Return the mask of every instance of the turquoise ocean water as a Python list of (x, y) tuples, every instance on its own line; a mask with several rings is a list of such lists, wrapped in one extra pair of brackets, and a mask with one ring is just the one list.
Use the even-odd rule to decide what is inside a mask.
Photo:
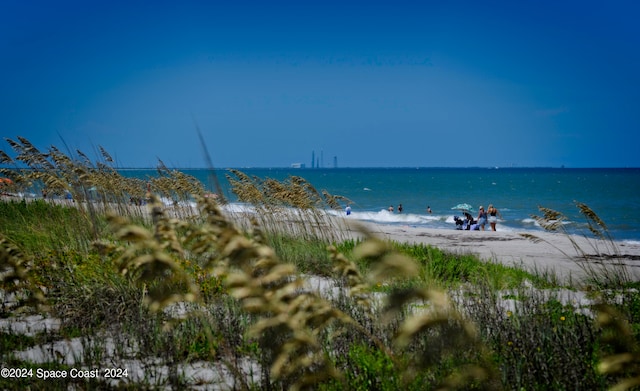
[[(640, 169), (511, 168), (337, 168), (325, 169), (267, 168), (239, 169), (252, 176), (282, 180), (291, 175), (302, 176), (318, 189), (325, 189), (331, 194), (344, 196), (353, 201), (351, 218), (387, 224), (397, 224), (432, 228), (455, 229), (454, 216), (461, 214), (451, 208), (460, 203), (473, 205), (476, 217), (478, 206), (492, 204), (500, 210), (503, 220), (498, 222), (498, 230), (540, 230), (530, 215), (539, 213), (538, 205), (558, 210), (568, 216), (571, 223), (566, 225), (570, 231), (576, 233), (585, 232), (584, 220), (579, 213), (574, 201), (585, 203), (595, 211), (606, 224), (615, 240), (640, 241)], [(230, 191), (226, 176), (230, 171), (217, 168), (216, 174), (225, 195), (232, 202), (238, 201)], [(214, 189), (208, 170), (184, 169), (182, 171), (199, 179), (210, 189)], [(123, 175), (144, 178), (155, 175), (155, 170), (122, 170)], [(397, 211), (390, 214), (387, 210), (391, 204)], [(403, 213), (397, 213), (398, 204), (403, 204)], [(427, 206), (431, 206), (432, 214), (427, 214)]]

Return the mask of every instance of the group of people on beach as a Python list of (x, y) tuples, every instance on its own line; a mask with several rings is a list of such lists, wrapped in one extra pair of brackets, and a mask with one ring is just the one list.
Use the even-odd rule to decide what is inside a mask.
[[(485, 211), (483, 206), (479, 206), (479, 212), (477, 218), (477, 224), (483, 232), (487, 223), (489, 223), (492, 231), (496, 231), (497, 217), (503, 218), (500, 213), (491, 203)], [(467, 217), (471, 217), (470, 215)]]
[(503, 218), (497, 208), (490, 204), (486, 211), (483, 206), (480, 206), (478, 215), (475, 220), (468, 210), (463, 210), (464, 219), (459, 218), (458, 216), (453, 216), (456, 224), (456, 229), (461, 230), (480, 230), (484, 231), (487, 224), (488, 223), (492, 231), (496, 231), (496, 226), (498, 217)]
[[(480, 205), (479, 210), (478, 217), (474, 220), (472, 216), (469, 212), (464, 211), (466, 226), (470, 227), (474, 225), (478, 227), (476, 229), (484, 231), (487, 224), (488, 223), (492, 231), (496, 231), (496, 226), (498, 217), (503, 218), (497, 208), (496, 209), (491, 203), (486, 210)], [(347, 205), (345, 211), (347, 215), (351, 215), (351, 206)], [(397, 208), (398, 213), (402, 213), (403, 209), (402, 204), (399, 204)], [(390, 213), (394, 213), (394, 206), (390, 205), (388, 209)], [(458, 220), (456, 215), (456, 225), (462, 225), (462, 220)], [(427, 206), (427, 213), (431, 214), (432, 210), (430, 206)]]

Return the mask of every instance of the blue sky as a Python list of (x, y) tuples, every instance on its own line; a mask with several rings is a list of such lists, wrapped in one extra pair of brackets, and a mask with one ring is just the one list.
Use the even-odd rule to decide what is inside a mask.
[[(206, 167), (206, 162), (195, 126), (201, 131), (215, 167), (285, 167), (296, 161), (310, 166), (313, 151), (330, 167), (335, 156), (340, 167), (519, 166), (640, 167), (640, 112), (640, 3), (633, 1), (586, 2), (582, 1), (425, 1), (307, 2), (199, 1), (50, 1), (4, 0), (0, 4), (0, 123), (3, 138), (25, 137), (45, 152), (49, 146), (81, 150), (93, 158), (98, 145), (107, 149), (121, 167), (155, 167), (158, 157), (169, 167)], [(3, 141), (0, 148), (10, 154), (10, 146)]]

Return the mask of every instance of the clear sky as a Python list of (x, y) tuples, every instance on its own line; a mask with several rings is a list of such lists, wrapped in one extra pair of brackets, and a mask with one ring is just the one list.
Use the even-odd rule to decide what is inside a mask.
[[(53, 144), (65, 152), (65, 145), (97, 158), (96, 147), (103, 146), (122, 167), (155, 167), (158, 157), (169, 167), (206, 167), (206, 162), (196, 128), (200, 129), (215, 167), (285, 167), (296, 161), (311, 166), (312, 151), (330, 168), (336, 155), (339, 167), (519, 166), (640, 167), (640, 1), (358, 1), (137, 1), (1, 0), (0, 5), (0, 127), (3, 138), (25, 137), (43, 151)], [(2, 140), (0, 148), (9, 154), (12, 148)]]

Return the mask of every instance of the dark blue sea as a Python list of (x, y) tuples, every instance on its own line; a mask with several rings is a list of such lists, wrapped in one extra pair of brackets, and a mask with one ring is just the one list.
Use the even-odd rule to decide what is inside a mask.
[[(615, 240), (640, 241), (640, 168), (622, 169), (600, 168), (593, 169), (557, 168), (340, 168), (322, 169), (288, 168), (248, 168), (240, 170), (252, 176), (282, 180), (292, 175), (303, 177), (319, 190), (323, 189), (334, 195), (344, 196), (353, 201), (351, 218), (383, 223), (447, 229), (455, 229), (454, 216), (461, 213), (451, 208), (461, 203), (473, 205), (475, 218), (479, 206), (493, 204), (501, 213), (503, 218), (498, 224), (498, 230), (520, 231), (525, 230), (540, 230), (531, 216), (540, 213), (538, 206), (550, 208), (563, 213), (570, 219), (566, 229), (573, 233), (585, 233), (585, 220), (580, 214), (575, 202), (586, 203), (606, 224)], [(215, 172), (224, 194), (233, 203), (238, 199), (231, 193), (227, 179), (228, 170), (218, 168)], [(200, 179), (210, 191), (214, 189), (209, 170), (184, 169), (180, 171)], [(156, 170), (122, 170), (123, 175), (143, 178), (156, 175)], [(403, 205), (402, 213), (397, 212), (399, 203)], [(390, 205), (394, 207), (394, 213), (387, 212)], [(428, 205), (433, 213), (426, 213)]]

